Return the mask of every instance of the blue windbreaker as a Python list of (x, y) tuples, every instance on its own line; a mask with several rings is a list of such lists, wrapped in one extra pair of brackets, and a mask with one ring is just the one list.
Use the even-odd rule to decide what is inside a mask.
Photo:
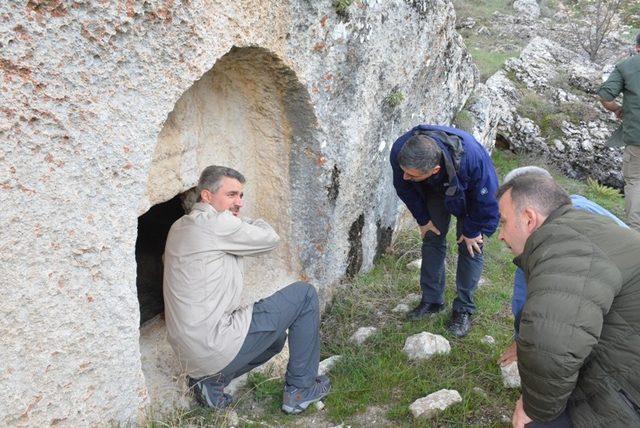
[[(393, 183), (399, 197), (407, 206), (419, 225), (426, 225), (431, 218), (424, 199), (417, 188), (417, 184), (403, 179), (403, 172), (397, 160), (398, 155), (405, 142), (417, 131), (439, 131), (460, 137), (463, 150), (456, 176), (453, 181), (458, 187), (458, 191), (453, 195), (448, 190), (445, 196), (445, 205), (449, 213), (463, 220), (463, 234), (467, 237), (476, 237), (481, 233), (488, 236), (494, 233), (498, 225), (499, 219), (498, 203), (495, 196), (498, 188), (498, 182), (494, 167), (488, 152), (477, 141), (473, 136), (459, 129), (450, 127), (429, 125), (418, 125), (397, 139), (393, 144), (390, 155), (390, 161), (393, 171)], [(451, 159), (451, 153), (445, 144), (438, 137), (433, 137), (445, 155)]]

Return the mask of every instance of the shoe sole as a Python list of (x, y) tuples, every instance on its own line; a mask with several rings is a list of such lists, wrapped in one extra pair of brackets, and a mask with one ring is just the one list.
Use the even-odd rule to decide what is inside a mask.
[(295, 407), (289, 406), (283, 403), (281, 408), (285, 413), (292, 414), (298, 414), (302, 412), (308, 408), (312, 404), (321, 400), (328, 395), (329, 391), (328, 391), (320, 397), (312, 400), (307, 401), (300, 403), (298, 403)]

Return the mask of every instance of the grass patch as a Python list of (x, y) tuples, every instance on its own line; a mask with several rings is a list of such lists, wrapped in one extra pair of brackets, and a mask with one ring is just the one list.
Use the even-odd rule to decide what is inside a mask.
[(392, 108), (395, 108), (399, 106), (404, 100), (404, 95), (401, 91), (396, 89), (391, 92), (385, 97), (384, 102), (389, 106)]
[(469, 51), (480, 72), (482, 81), (485, 80), (503, 67), (507, 59), (518, 56), (520, 51), (514, 52), (499, 52), (495, 51), (490, 47), (473, 46), (473, 42), (468, 42), (469, 47)]
[(522, 116), (530, 119), (540, 127), (541, 134), (549, 144), (555, 139), (559, 139), (563, 137), (562, 129), (561, 128), (564, 121), (578, 126), (581, 122), (588, 122), (597, 119), (598, 113), (594, 107), (588, 104), (581, 102), (556, 103), (550, 100), (550, 97), (546, 94), (539, 94), (532, 90), (525, 88), (521, 88), (523, 95), (517, 108), (518, 114)]
[(346, 17), (348, 16), (348, 7), (352, 4), (354, 0), (334, 0), (332, 4), (337, 14), (341, 16)]

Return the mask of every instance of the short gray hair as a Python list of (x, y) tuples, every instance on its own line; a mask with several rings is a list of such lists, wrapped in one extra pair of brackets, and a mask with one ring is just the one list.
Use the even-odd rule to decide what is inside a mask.
[(200, 195), (202, 191), (206, 189), (213, 193), (214, 193), (220, 188), (223, 177), (227, 177), (238, 180), (243, 185), (246, 181), (245, 177), (239, 172), (237, 170), (227, 167), (215, 165), (211, 165), (204, 169), (201, 174), (198, 182), (197, 189), (198, 201), (200, 201)]
[(536, 166), (530, 165), (532, 166), (525, 166), (514, 169), (505, 175), (503, 180), (503, 184), (507, 183), (513, 179), (519, 176), (527, 174), (537, 174), (542, 175), (548, 177), (552, 177), (550, 173), (546, 169)]
[(422, 172), (428, 172), (440, 163), (442, 156), (442, 152), (435, 140), (422, 134), (418, 134), (409, 138), (402, 147), (398, 155), (398, 162), (401, 167), (407, 168), (416, 169)]
[(515, 177), (503, 184), (498, 190), (496, 197), (500, 199), (507, 191), (511, 190), (511, 198), (516, 212), (520, 212), (524, 209), (526, 205), (529, 205), (545, 216), (564, 205), (571, 204), (571, 199), (565, 190), (560, 187), (552, 177), (537, 173), (530, 173)]

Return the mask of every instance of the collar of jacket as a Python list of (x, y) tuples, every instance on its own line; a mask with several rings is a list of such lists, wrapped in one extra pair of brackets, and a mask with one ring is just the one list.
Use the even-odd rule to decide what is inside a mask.
[(530, 248), (533, 244), (534, 238), (538, 231), (547, 224), (559, 217), (563, 215), (567, 212), (572, 208), (572, 204), (567, 204), (561, 206), (555, 210), (550, 213), (541, 226), (530, 235), (527, 240), (524, 247), (522, 254), (518, 256), (513, 259), (513, 263), (518, 267), (522, 269), (526, 261), (526, 256), (531, 252), (532, 248)]
[(205, 212), (209, 211), (213, 212), (217, 212), (211, 205), (205, 202), (197, 202), (192, 206), (192, 211), (196, 211), (194, 210)]

